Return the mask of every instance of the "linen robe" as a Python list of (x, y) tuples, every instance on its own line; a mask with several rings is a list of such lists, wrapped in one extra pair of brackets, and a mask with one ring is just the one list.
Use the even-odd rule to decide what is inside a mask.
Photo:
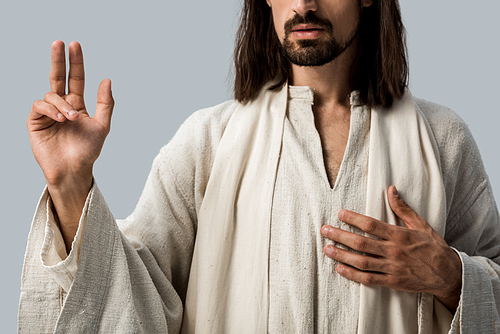
[[(143, 194), (134, 213), (126, 220), (116, 224), (96, 185), (91, 192), (85, 207), (80, 232), (83, 236), (78, 270), (66, 297), (47, 271), (65, 271), (71, 261), (58, 263), (45, 269), (38, 260), (41, 247), (48, 253), (51, 240), (42, 240), (49, 214), (47, 193), (43, 195), (34, 220), (27, 251), (23, 276), (20, 315), (20, 332), (52, 332), (57, 325), (56, 332), (178, 332), (182, 324), (183, 308), (191, 266), (191, 260), (197, 228), (197, 219), (212, 168), (213, 160), (227, 124), (238, 104), (233, 101), (215, 107), (197, 112), (181, 128), (173, 140), (163, 149), (155, 160)], [(447, 217), (445, 238), (449, 244), (459, 250), (463, 265), (463, 284), (461, 302), (453, 320), (451, 332), (487, 333), (498, 328), (498, 315), (499, 283), (498, 276), (499, 236), (498, 215), (489, 184), (477, 149), (467, 128), (459, 118), (448, 109), (421, 100), (417, 100), (435, 136), (439, 151), (446, 194)], [(304, 328), (308, 331), (321, 331), (323, 327), (318, 327), (318, 314), (303, 315), (304, 319), (312, 316), (312, 326)], [(270, 324), (279, 329), (281, 319), (277, 316), (269, 319)], [(45, 238), (50, 239), (51, 235), (50, 218)], [(280, 257), (275, 252), (270, 258)]]

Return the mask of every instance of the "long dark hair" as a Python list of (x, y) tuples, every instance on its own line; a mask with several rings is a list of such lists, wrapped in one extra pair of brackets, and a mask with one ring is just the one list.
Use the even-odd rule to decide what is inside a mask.
[[(352, 80), (352, 89), (360, 90), (362, 102), (370, 107), (390, 107), (395, 99), (401, 98), (408, 83), (408, 71), (406, 40), (406, 34), (402, 19), (398, 0), (375, 0), (372, 5), (363, 9), (359, 29), (359, 47), (357, 77)], [(235, 74), (234, 91), (235, 99), (241, 102), (246, 103), (255, 99), (262, 88), (267, 84), (272, 82), (271, 90), (276, 90), (282, 87), (288, 79), (291, 67), (287, 59), (283, 57), (280, 51), (280, 42), (275, 31), (271, 10), (265, 0), (244, 0), (239, 28), (236, 37), (234, 56)]]

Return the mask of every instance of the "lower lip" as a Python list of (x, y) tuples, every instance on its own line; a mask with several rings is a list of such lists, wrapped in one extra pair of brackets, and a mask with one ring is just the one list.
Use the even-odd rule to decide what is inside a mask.
[(295, 38), (300, 39), (314, 39), (319, 37), (323, 32), (323, 30), (302, 30), (300, 31), (293, 31), (292, 34)]

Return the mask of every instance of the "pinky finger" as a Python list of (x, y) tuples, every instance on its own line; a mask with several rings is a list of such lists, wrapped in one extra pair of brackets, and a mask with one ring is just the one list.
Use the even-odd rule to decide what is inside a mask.
[(33, 104), (28, 120), (36, 120), (41, 118), (45, 116), (50, 118), (58, 122), (64, 122), (67, 118), (53, 105), (41, 100), (36, 100)]

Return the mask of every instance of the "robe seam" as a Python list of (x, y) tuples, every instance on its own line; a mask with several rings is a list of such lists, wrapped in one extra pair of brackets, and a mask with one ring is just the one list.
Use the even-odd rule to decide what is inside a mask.
[[(179, 189), (178, 190), (181, 194), (183, 198), (189, 206), (189, 211), (193, 211), (192, 210), (196, 211), (196, 206), (194, 202), (190, 200), (188, 196), (185, 193), (183, 187), (180, 187), (178, 183), (177, 184), (178, 177), (174, 171), (171, 165), (168, 161), (164, 161), (162, 156), (162, 163), (164, 163), (166, 168), (166, 171), (172, 176), (174, 180), (173, 182), (175, 189)], [(156, 169), (159, 171), (160, 167)]]
[(485, 177), (476, 187), (471, 193), (471, 195), (459, 205), (460, 209), (449, 219), (447, 223), (450, 227), (447, 229), (446, 234), (450, 233), (457, 226), (457, 222), (466, 214), (478, 199), (483, 192), (487, 189), (488, 180)]

